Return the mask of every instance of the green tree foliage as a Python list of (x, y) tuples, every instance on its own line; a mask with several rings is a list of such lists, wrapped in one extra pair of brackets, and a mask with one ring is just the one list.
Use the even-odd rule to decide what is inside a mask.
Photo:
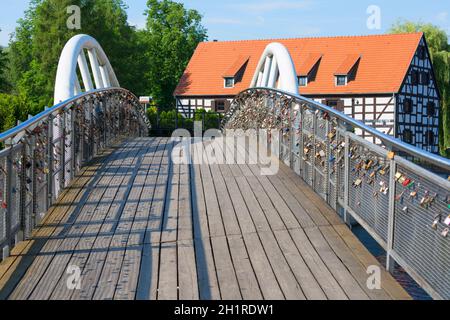
[(0, 93), (4, 93), (8, 91), (9, 90), (9, 86), (7, 80), (7, 75), (6, 77), (7, 71), (7, 58), (3, 48), (0, 47)]
[[(66, 42), (75, 35), (82, 33), (91, 35), (99, 41), (108, 56), (122, 86), (138, 92), (140, 83), (135, 81), (139, 63), (137, 56), (137, 37), (134, 28), (128, 25), (125, 5), (122, 0), (32, 0), (30, 6), (23, 19), (19, 20), (19, 24), (10, 44), (10, 52), (12, 81), (15, 88), (15, 92), (27, 97), (28, 101), (37, 106), (36, 110), (46, 105), (52, 105), (52, 99), (57, 67), (61, 52)], [(67, 28), (67, 20), (70, 16), (67, 12), (67, 6), (76, 5), (81, 8), (81, 30), (71, 30)]]
[(416, 32), (420, 31), (424, 32), (429, 48), (434, 69), (442, 99), (441, 108), (440, 139), (440, 150), (442, 155), (450, 157), (450, 46), (448, 42), (448, 37), (445, 31), (431, 24), (425, 24), (406, 21), (398, 21), (390, 30), (391, 33), (395, 33)]
[(147, 19), (146, 29), (139, 33), (140, 42), (145, 48), (145, 58), (147, 63), (145, 65), (145, 87), (149, 90), (148, 94), (151, 94), (159, 107), (166, 108), (174, 107), (173, 93), (198, 43), (207, 39), (207, 31), (201, 24), (201, 15), (195, 10), (189, 10), (185, 9), (183, 4), (168, 0), (148, 0), (147, 3), (148, 10), (146, 11)]
[(0, 93), (0, 132), (5, 131), (15, 126), (17, 122), (17, 119), (26, 119), (29, 112), (29, 106), (24, 98), (19, 96), (8, 94), (4, 94)]

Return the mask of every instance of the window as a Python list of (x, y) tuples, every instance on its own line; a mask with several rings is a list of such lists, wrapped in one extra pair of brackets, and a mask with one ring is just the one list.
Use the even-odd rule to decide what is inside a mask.
[(434, 145), (434, 132), (432, 130), (428, 130), (424, 135), (424, 139), (425, 145), (431, 146), (429, 145)]
[(417, 70), (413, 70), (411, 73), (411, 81), (412, 85), (417, 85), (419, 82), (419, 74)]
[(225, 110), (225, 101), (221, 100), (220, 101), (216, 101), (216, 111), (219, 112), (224, 112)]
[(325, 103), (326, 105), (335, 109), (342, 112), (344, 111), (344, 104), (342, 100), (325, 100)]
[(299, 86), (303, 87), (307, 86), (308, 82), (308, 77), (306, 76), (299, 76), (298, 78)]
[(234, 86), (234, 78), (230, 77), (226, 77), (224, 81), (225, 81), (225, 88), (233, 88)]
[(403, 101), (403, 112), (406, 113), (412, 113), (412, 100), (408, 98), (405, 98)]
[(429, 101), (427, 104), (427, 115), (428, 117), (432, 117), (435, 116), (435, 111), (436, 113), (435, 107), (435, 103), (433, 101)]
[(420, 73), (420, 84), (424, 85), (428, 85), (430, 81), (430, 76), (429, 72), (425, 71), (424, 71)]
[(412, 143), (412, 131), (409, 129), (405, 129), (403, 132), (403, 141), (410, 144)]
[(345, 86), (347, 83), (347, 76), (338, 75), (337, 77), (336, 75), (336, 86)]
[(426, 59), (426, 50), (425, 46), (420, 46), (418, 49), (418, 56), (420, 60), (422, 60)]

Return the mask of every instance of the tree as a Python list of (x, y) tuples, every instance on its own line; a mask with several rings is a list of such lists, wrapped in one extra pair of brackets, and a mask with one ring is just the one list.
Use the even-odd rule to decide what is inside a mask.
[[(8, 62), (7, 57), (7, 53), (6, 53), (4, 48), (0, 47), (0, 93), (5, 93), (9, 91), (9, 84), (7, 78), (7, 67), (8, 69), (7, 62)], [(1, 33), (1, 28), (0, 31)]]
[(6, 77), (7, 64), (7, 60), (6, 55), (3, 48), (0, 47), (0, 93), (4, 93), (8, 91), (8, 85)]
[[(30, 6), (23, 19), (19, 20), (19, 24), (10, 44), (10, 50), (12, 81), (17, 94), (25, 96), (30, 103), (37, 107), (31, 109), (38, 110), (46, 105), (52, 105), (54, 84), (59, 57), (66, 42), (75, 35), (81, 33), (89, 34), (98, 40), (108, 56), (122, 86), (138, 92), (140, 83), (135, 81), (135, 73), (139, 70), (136, 47), (137, 39), (134, 28), (128, 25), (125, 5), (122, 0), (32, 0)], [(69, 16), (66, 8), (74, 4), (81, 8), (81, 30), (72, 30), (67, 27), (67, 20)]]
[(146, 29), (139, 33), (140, 41), (145, 49), (145, 86), (160, 108), (169, 108), (174, 107), (174, 102), (173, 93), (198, 43), (207, 39), (207, 32), (201, 23), (201, 15), (195, 10), (189, 10), (185, 9), (183, 4), (168, 0), (148, 0), (147, 3), (148, 10), (146, 11), (147, 19)]
[(406, 21), (399, 21), (390, 28), (389, 33), (395, 33), (416, 32), (420, 31), (424, 32), (430, 52), (438, 85), (442, 100), (441, 111), (440, 134), (440, 150), (442, 155), (450, 157), (450, 46), (448, 42), (448, 37), (445, 31), (431, 24), (425, 24)]

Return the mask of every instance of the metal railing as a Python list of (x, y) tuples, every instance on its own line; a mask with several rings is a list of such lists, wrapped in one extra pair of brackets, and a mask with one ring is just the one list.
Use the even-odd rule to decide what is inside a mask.
[(67, 187), (83, 166), (90, 161), (104, 149), (123, 138), (148, 135), (149, 123), (137, 97), (123, 88), (108, 88), (87, 92), (49, 108), (37, 115), (0, 135), (0, 143), (4, 143), (4, 149), (0, 151), (0, 259), (7, 257), (11, 249), (17, 242), (30, 237), (31, 233), (64, 188)]
[[(237, 96), (223, 122), (223, 129), (279, 129), (279, 137), (268, 137), (268, 145), (275, 139), (279, 139), (280, 150), (275, 150), (281, 160), (289, 166), (349, 223), (352, 217), (387, 251), (387, 269), (392, 271), (396, 262), (435, 299), (450, 299), (450, 232), (450, 184), (449, 180), (424, 168), (428, 166), (438, 167), (446, 178), (450, 173), (450, 160), (427, 152), (382, 133), (327, 106), (301, 96), (266, 88), (253, 88), (242, 92)], [(371, 141), (359, 137), (363, 131)], [(380, 143), (374, 145), (373, 137)]]

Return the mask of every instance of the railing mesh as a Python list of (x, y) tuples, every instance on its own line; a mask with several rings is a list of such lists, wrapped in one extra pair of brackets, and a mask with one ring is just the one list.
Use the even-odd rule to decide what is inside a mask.
[(0, 141), (5, 147), (0, 153), (0, 260), (22, 237), (29, 238), (35, 226), (45, 214), (64, 188), (68, 186), (81, 168), (104, 148), (123, 137), (134, 137), (148, 134), (149, 124), (136, 97), (123, 89), (103, 89), (95, 92), (90, 92), (53, 107), (8, 132), (0, 134)]
[[(368, 232), (386, 250), (389, 264), (393, 257), (434, 297), (450, 299), (450, 182), (446, 179), (450, 172), (450, 167), (444, 159), (438, 159), (433, 155), (424, 155), (416, 151), (410, 151), (411, 155), (406, 154), (407, 146), (377, 134), (377, 144), (373, 144), (373, 139), (363, 139), (362, 132), (367, 138), (374, 129), (354, 123), (355, 121), (337, 113), (328, 107), (302, 97), (267, 89), (250, 89), (240, 94), (232, 104), (232, 110), (225, 116), (224, 127), (228, 129), (239, 128), (244, 129), (275, 128), (292, 140), (282, 139), (280, 156), (297, 174), (335, 209), (341, 208), (363, 225)], [(440, 177), (428, 170), (430, 162), (444, 169), (445, 178)], [(267, 126), (267, 114), (275, 114), (278, 121)], [(286, 101), (291, 107), (291, 115), (286, 109)]]
[(397, 176), (400, 177), (396, 182), (394, 237), (393, 247), (397, 254), (422, 277), (443, 297), (450, 298), (450, 234), (443, 236), (444, 230), (450, 227), (444, 223), (450, 215), (448, 208), (450, 190), (441, 187), (432, 180), (423, 175), (419, 175), (414, 169), (399, 165), (396, 171)]

